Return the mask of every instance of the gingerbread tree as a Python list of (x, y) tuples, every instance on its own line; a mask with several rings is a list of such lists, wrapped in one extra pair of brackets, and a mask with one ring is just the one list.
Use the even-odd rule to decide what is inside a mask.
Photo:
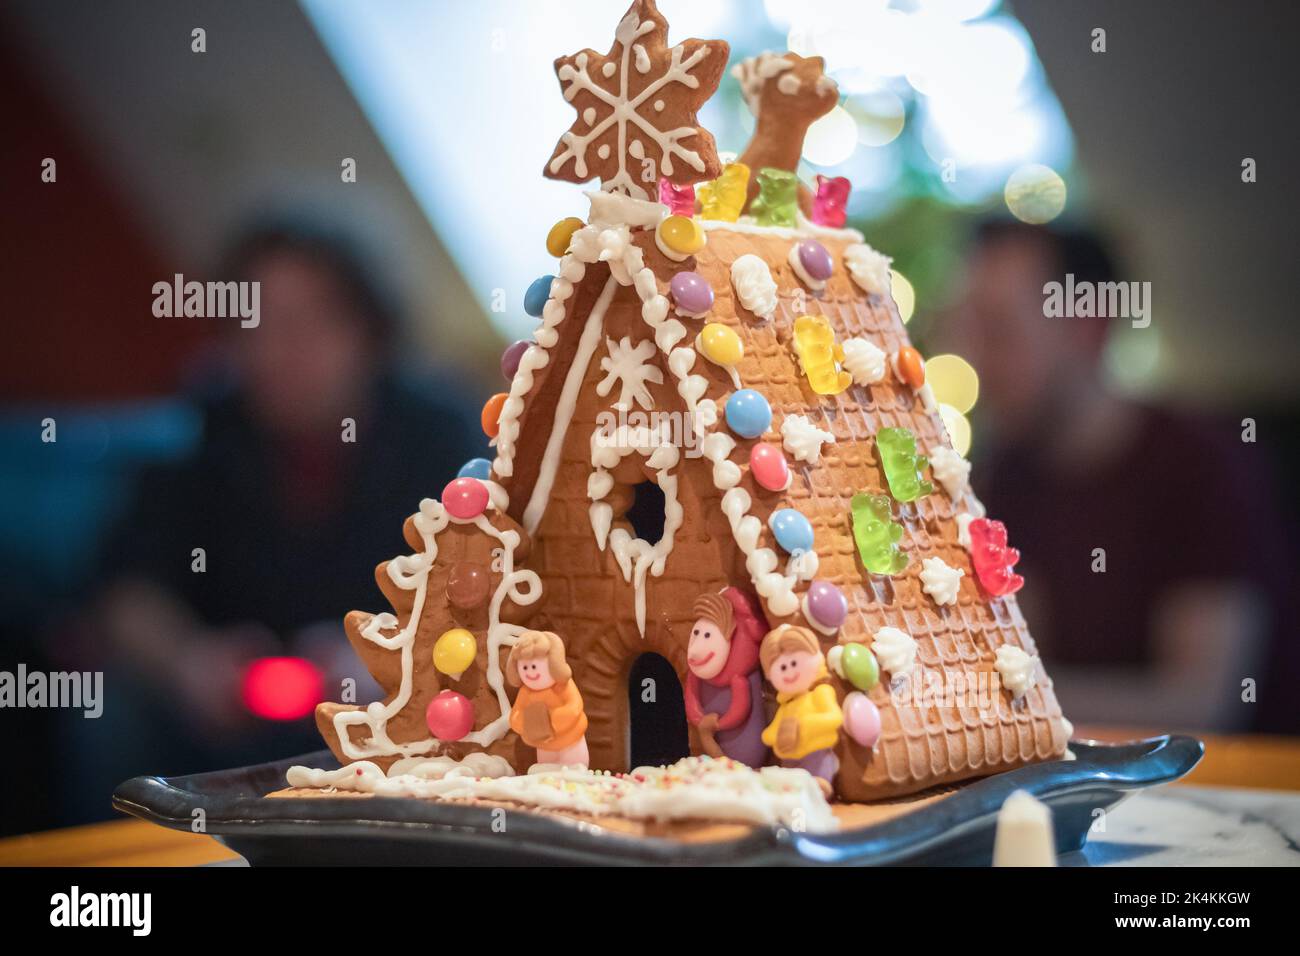
[(606, 56), (589, 49), (557, 60), (555, 66), (565, 100), (573, 105), (578, 115), (570, 129), (562, 135), (543, 173), (549, 178), (581, 183), (599, 177), (605, 190), (644, 199), (654, 198), (660, 177), (680, 186), (715, 178), (721, 171), (712, 134), (698, 125), (696, 111), (715, 91), (728, 59), (729, 47), (725, 41), (690, 39), (670, 48), (667, 43), (667, 23), (652, 0), (636, 0), (615, 29), (615, 42)]
[[(501, 668), (520, 627), (500, 620), (505, 610), (517, 619), (540, 593), (535, 575), (519, 568), (530, 547), (526, 533), (515, 522), (487, 503), (486, 485), (470, 477), (450, 484), (442, 502), (425, 498), (418, 513), (405, 520), (403, 533), (413, 552), (379, 564), (375, 580), (394, 611), (375, 614), (353, 610), (344, 620), (349, 642), (387, 696), (367, 706), (326, 702), (316, 708), (318, 729), (341, 764), (367, 759), (386, 769), (403, 757), (446, 755), (459, 759), (474, 751), (487, 751), (517, 763), (515, 749), (520, 743), (508, 727), (509, 702)], [(452, 486), (465, 487), (480, 502), (468, 509), (451, 497)]]

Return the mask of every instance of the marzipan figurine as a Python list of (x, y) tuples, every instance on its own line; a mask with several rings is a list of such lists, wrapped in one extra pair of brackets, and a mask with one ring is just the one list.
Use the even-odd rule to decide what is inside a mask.
[(726, 756), (755, 768), (764, 765), (768, 750), (761, 738), (764, 716), (761, 674), (759, 670), (759, 646), (766, 627), (761, 611), (749, 596), (737, 588), (701, 595), (692, 607), (695, 618), (687, 650), (688, 675), (684, 694), (687, 718), (698, 730), (704, 752), (715, 757)]
[(762, 735), (762, 741), (772, 747), (783, 766), (803, 768), (816, 777), (829, 797), (839, 764), (834, 749), (843, 720), (843, 714), (828, 675), (825, 658), (814, 633), (805, 627), (782, 625), (766, 635), (759, 650), (763, 671), (777, 692), (778, 710)]
[(508, 658), (505, 671), (508, 683), (520, 689), (510, 713), (510, 726), (528, 745), (537, 749), (537, 763), (587, 767), (590, 760), (585, 734), (588, 724), (581, 695), (572, 678), (572, 671), (566, 661), (563, 641), (554, 632), (525, 630), (519, 637)]

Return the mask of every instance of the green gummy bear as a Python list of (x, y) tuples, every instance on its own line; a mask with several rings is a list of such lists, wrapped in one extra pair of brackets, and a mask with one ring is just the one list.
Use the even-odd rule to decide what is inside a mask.
[(892, 520), (891, 504), (888, 496), (857, 493), (851, 500), (852, 523), (854, 536), (862, 562), (869, 572), (876, 574), (893, 575), (900, 573), (907, 567), (909, 560), (897, 545), (903, 533), (902, 525)]
[(920, 474), (928, 465), (927, 458), (916, 455), (916, 441), (912, 432), (906, 428), (892, 427), (881, 429), (877, 434), (877, 444), (884, 473), (893, 497), (900, 502), (910, 502), (933, 492), (933, 485), (928, 481), (922, 479)]
[(757, 174), (759, 193), (750, 206), (750, 211), (758, 225), (792, 227), (796, 226), (798, 179), (793, 172), (764, 166)]

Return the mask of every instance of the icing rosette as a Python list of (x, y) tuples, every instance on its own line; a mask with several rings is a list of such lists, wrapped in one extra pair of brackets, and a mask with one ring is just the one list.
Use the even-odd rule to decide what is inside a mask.
[(766, 262), (755, 254), (747, 253), (734, 260), (731, 269), (732, 282), (741, 305), (746, 309), (765, 320), (770, 320), (774, 316), (777, 305), (777, 287)]

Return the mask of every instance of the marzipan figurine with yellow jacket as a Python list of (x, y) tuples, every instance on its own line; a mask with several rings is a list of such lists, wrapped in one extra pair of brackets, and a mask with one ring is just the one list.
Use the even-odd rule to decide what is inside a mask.
[(817, 778), (829, 796), (839, 764), (834, 750), (843, 721), (843, 714), (827, 672), (825, 657), (813, 632), (803, 627), (783, 625), (766, 634), (760, 649), (760, 663), (767, 678), (777, 692), (778, 707), (774, 717), (762, 734), (762, 741), (771, 747), (784, 766), (803, 768)]

